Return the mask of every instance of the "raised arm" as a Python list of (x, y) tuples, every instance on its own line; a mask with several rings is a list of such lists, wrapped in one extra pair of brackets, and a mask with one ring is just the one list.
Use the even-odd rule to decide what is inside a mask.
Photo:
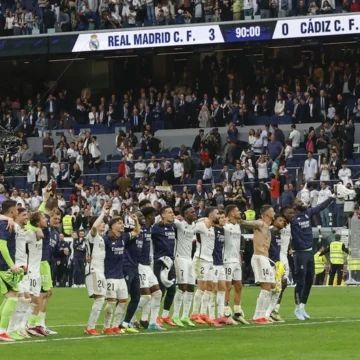
[(109, 213), (109, 206), (108, 204), (104, 204), (103, 208), (101, 213), (94, 223), (90, 231), (91, 236), (94, 237), (96, 236), (97, 232), (97, 228), (101, 223), (102, 222), (104, 217)]
[(265, 223), (263, 221), (259, 220), (248, 221), (244, 220), (240, 220), (240, 225), (241, 225), (248, 228), (253, 229), (259, 229), (263, 227)]

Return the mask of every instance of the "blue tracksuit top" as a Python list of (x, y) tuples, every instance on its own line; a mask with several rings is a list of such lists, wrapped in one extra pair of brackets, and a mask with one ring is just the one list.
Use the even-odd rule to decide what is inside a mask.
[(293, 250), (297, 250), (299, 251), (309, 249), (313, 247), (313, 236), (312, 231), (311, 220), (312, 216), (319, 213), (329, 205), (334, 199), (331, 197), (322, 203), (313, 208), (310, 208), (304, 211), (296, 211), (293, 221), (291, 223), (291, 228), (292, 246)]

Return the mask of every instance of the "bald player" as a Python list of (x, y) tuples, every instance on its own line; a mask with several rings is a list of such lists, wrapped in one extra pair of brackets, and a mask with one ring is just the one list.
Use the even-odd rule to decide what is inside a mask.
[(270, 304), (271, 298), (271, 291), (275, 286), (275, 273), (273, 268), (270, 263), (269, 256), (269, 249), (271, 241), (271, 237), (270, 226), (275, 217), (275, 213), (273, 207), (270, 205), (264, 205), (261, 209), (260, 213), (262, 219), (253, 221), (240, 220), (240, 224), (248, 228), (253, 229), (254, 233), (253, 246), (254, 244), (254, 253), (251, 260), (251, 263), (255, 278), (255, 283), (260, 283), (261, 290), (257, 300), (255, 313), (252, 322), (258, 324), (268, 324), (269, 322), (264, 315)]

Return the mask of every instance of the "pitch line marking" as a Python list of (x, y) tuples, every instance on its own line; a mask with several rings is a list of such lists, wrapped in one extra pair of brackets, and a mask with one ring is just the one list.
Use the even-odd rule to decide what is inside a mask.
[[(172, 330), (164, 332), (142, 332), (135, 334), (129, 335), (111, 336), (107, 335), (77, 337), (58, 338), (50, 339), (40, 339), (28, 340), (12, 342), (6, 342), (0, 343), (0, 345), (10, 345), (27, 344), (51, 342), (59, 342), (73, 340), (77, 341), (84, 340), (94, 340), (104, 338), (120, 338), (129, 336), (133, 337), (140, 336), (149, 336), (186, 333), (191, 333), (209, 331), (216, 331), (229, 330), (230, 326), (219, 328), (213, 328), (195, 329), (172, 331)], [(285, 324), (258, 325), (250, 326), (239, 326), (234, 329), (241, 329), (241, 331), (246, 330), (262, 328), (266, 328), (273, 327), (271, 328), (298, 326), (325, 325), (327, 324), (350, 323), (360, 322), (360, 319), (349, 319), (347, 320), (334, 321), (314, 322), (308, 322)]]

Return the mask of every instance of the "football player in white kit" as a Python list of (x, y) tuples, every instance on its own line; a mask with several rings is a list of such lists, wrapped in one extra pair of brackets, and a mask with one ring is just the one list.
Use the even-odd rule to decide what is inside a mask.
[[(291, 225), (288, 223), (285, 228), (280, 231), (280, 238), (281, 242), (280, 247), (280, 262), (284, 265), (285, 273), (282, 280), (281, 285), (281, 290), (277, 305), (276, 305), (274, 310), (271, 316), (277, 321), (283, 321), (279, 314), (280, 306), (283, 294), (287, 286), (289, 279), (289, 269), (288, 254), (290, 245), (291, 233)], [(289, 207), (283, 207), (282, 212), (287, 208)]]
[(241, 231), (239, 223), (241, 219), (241, 213), (236, 205), (228, 205), (225, 210), (225, 214), (228, 219), (228, 223), (224, 227), (225, 235), (224, 258), (224, 264), (226, 279), (226, 287), (227, 289), (225, 299), (225, 316), (231, 318), (231, 314), (232, 312), (229, 303), (232, 286), (234, 286), (234, 315), (232, 319), (235, 322), (240, 322), (244, 324), (249, 324), (245, 319), (245, 315), (241, 307), (242, 287), (242, 277), (241, 254)]
[(198, 283), (198, 287), (194, 295), (193, 312), (190, 318), (193, 321), (199, 324), (207, 323), (214, 326), (214, 323), (207, 314), (209, 304), (212, 293), (214, 273), (213, 262), (213, 254), (215, 243), (215, 238), (214, 225), (218, 224), (219, 218), (219, 210), (213, 206), (206, 209), (204, 221), (200, 221), (196, 223), (195, 232), (199, 235), (197, 238), (197, 246), (193, 261)]
[(108, 215), (111, 204), (105, 204), (103, 208), (100, 216), (94, 216), (89, 219), (89, 226), (92, 228), (86, 237), (86, 247), (87, 261), (85, 273), (86, 275), (86, 285), (89, 297), (95, 299), (92, 307), (87, 325), (84, 330), (84, 333), (89, 335), (96, 336), (100, 334), (95, 327), (105, 300), (106, 290), (106, 281), (104, 273), (105, 243), (102, 235), (105, 229), (104, 217)]
[(43, 239), (44, 235), (41, 229), (47, 227), (47, 218), (42, 212), (38, 211), (31, 214), (29, 223), (24, 227), (26, 231), (26, 241), (28, 252), (28, 274), (30, 287), (29, 288), (29, 292), (31, 296), (31, 303), (23, 319), (23, 325), (27, 324), (26, 331), (34, 336), (43, 337), (44, 335), (39, 326), (37, 326), (41, 300), (40, 298), (41, 292), (41, 285), (42, 283), (40, 270), (43, 251)]
[[(30, 337), (23, 326), (22, 328), (22, 320), (25, 315), (27, 310), (30, 305), (31, 300), (29, 291), (30, 291), (29, 275), (25, 274), (18, 286), (19, 290), (18, 295), (18, 301), (14, 312), (11, 317), (7, 331), (10, 337), (15, 340), (19, 340)], [(26, 250), (26, 231), (24, 228), (29, 219), (28, 212), (23, 208), (18, 208), (18, 214), (15, 220), (16, 246), (15, 259), (15, 264), (26, 269), (28, 262)]]
[[(192, 243), (195, 236), (195, 225), (196, 215), (194, 207), (190, 204), (186, 204), (181, 210), (181, 215), (184, 220), (175, 220), (174, 226), (177, 231), (176, 242), (175, 265), (178, 288), (174, 298), (174, 307), (172, 321), (178, 326), (183, 327), (185, 324), (189, 326), (195, 326), (193, 322), (190, 321), (189, 314), (193, 297), (195, 282), (195, 272), (193, 266), (193, 262), (191, 257), (192, 253)], [(183, 311), (181, 319), (180, 317), (180, 310), (183, 303)]]

